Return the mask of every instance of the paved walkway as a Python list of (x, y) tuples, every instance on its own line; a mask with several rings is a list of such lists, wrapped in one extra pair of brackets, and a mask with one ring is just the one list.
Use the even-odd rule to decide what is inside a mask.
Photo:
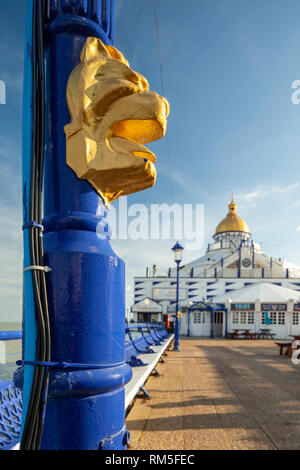
[(151, 376), (145, 386), (151, 395), (151, 401), (138, 397), (127, 418), (127, 426), (131, 433), (131, 441), (130, 450), (147, 449), (151, 450), (228, 449), (300, 449), (300, 365), (294, 365), (288, 357), (279, 355), (277, 346), (271, 340), (235, 340), (186, 338), (181, 340), (181, 352), (168, 352), (167, 364), (159, 364), (160, 377)]

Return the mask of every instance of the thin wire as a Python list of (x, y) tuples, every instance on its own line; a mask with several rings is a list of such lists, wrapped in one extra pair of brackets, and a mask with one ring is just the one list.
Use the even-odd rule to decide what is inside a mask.
[(156, 31), (157, 43), (158, 49), (158, 53), (160, 68), (160, 72), (161, 88), (162, 94), (164, 97), (164, 85), (163, 74), (162, 61), (160, 43), (160, 38), (158, 20), (157, 9), (156, 0), (153, 0), (154, 15), (155, 21)]
[[(156, 33), (158, 52), (159, 61), (160, 67), (160, 72), (161, 90), (162, 96), (165, 96), (164, 88), (163, 71), (162, 60), (160, 44), (160, 38), (158, 20), (157, 9), (156, 0), (153, 0), (154, 17), (155, 21)], [(170, 190), (171, 203), (173, 203), (174, 198), (173, 189), (173, 182), (171, 166), (170, 149), (169, 147), (168, 134), (166, 134), (165, 139), (167, 152), (168, 162), (168, 171)]]

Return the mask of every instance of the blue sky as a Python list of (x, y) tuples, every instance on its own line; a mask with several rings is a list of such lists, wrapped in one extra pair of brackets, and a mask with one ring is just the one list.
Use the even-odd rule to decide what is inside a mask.
[[(157, 0), (157, 5), (165, 94), (171, 105), (168, 129), (172, 180), (170, 184), (166, 139), (148, 146), (157, 156), (157, 182), (154, 188), (128, 197), (128, 203), (200, 203), (205, 205), (205, 244), (209, 241), (219, 221), (225, 216), (232, 191), (236, 196), (239, 213), (249, 224), (254, 240), (261, 242), (266, 253), (276, 257), (286, 257), (289, 261), (300, 264), (299, 244), (300, 240), (300, 106), (292, 103), (292, 82), (300, 79), (300, 0)], [(7, 103), (0, 107), (0, 320), (21, 319), (22, 289), (21, 140), (21, 117), (25, 0), (10, 2), (0, 0), (0, 79), (7, 83)], [(161, 92), (160, 71), (152, 0), (116, 0), (116, 25), (115, 46), (122, 51), (132, 67), (146, 77), (154, 91)], [(172, 263), (171, 242), (119, 240), (113, 242), (114, 249), (127, 263), (127, 282), (128, 304), (131, 300), (133, 274), (144, 274), (146, 264), (166, 267)], [(199, 256), (199, 252), (184, 252), (185, 261), (189, 261)], [(170, 185), (174, 189), (172, 199)]]

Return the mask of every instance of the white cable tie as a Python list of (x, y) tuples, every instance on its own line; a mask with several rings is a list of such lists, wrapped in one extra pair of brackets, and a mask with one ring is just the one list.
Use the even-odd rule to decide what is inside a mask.
[(29, 266), (25, 268), (24, 267), (24, 272), (34, 270), (38, 270), (43, 271), (47, 273), (47, 272), (51, 272), (53, 270), (50, 267), (46, 266), (38, 266), (32, 265), (34, 266)]

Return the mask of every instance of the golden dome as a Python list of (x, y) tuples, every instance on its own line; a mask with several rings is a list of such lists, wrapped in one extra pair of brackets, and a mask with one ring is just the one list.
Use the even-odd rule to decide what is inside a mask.
[(234, 203), (234, 199), (232, 194), (232, 200), (230, 204), (228, 205), (229, 209), (229, 211), (227, 215), (218, 225), (216, 229), (216, 234), (232, 231), (236, 231), (250, 233), (250, 231), (247, 223), (241, 218), (237, 215), (236, 209), (237, 205)]

